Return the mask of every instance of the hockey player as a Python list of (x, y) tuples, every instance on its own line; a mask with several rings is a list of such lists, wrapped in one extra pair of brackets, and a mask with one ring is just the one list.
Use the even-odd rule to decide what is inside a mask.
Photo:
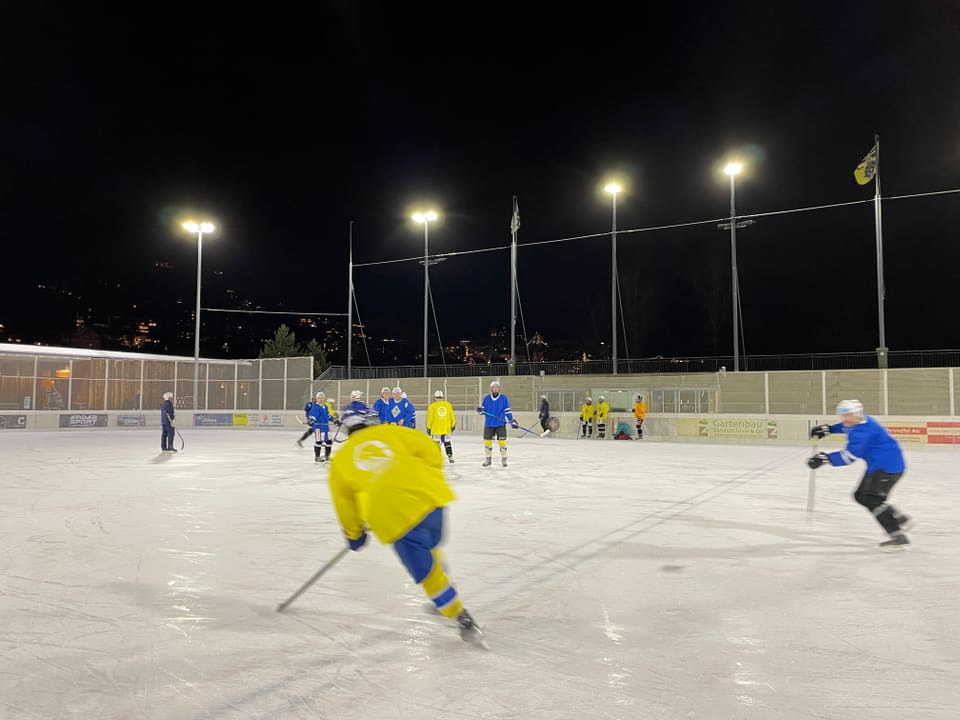
[(454, 463), (452, 443), (449, 437), (456, 428), (456, 420), (452, 406), (444, 397), (443, 391), (439, 390), (434, 392), (435, 401), (428, 406), (427, 419), (427, 434), (435, 438), (442, 446), (449, 462)]
[(331, 410), (331, 406), (323, 392), (318, 392), (310, 410), (309, 420), (314, 433), (314, 447), (315, 463), (323, 463), (330, 459), (333, 442), (330, 435), (330, 422), (338, 422), (337, 417)]
[(592, 397), (587, 396), (581, 408), (579, 419), (581, 423), (581, 436), (585, 438), (593, 436), (593, 420), (595, 415), (596, 409), (593, 405)]
[(603, 396), (599, 396), (596, 411), (597, 431), (597, 435), (599, 439), (605, 438), (606, 423), (609, 412), (609, 405)]
[(392, 407), (391, 391), (389, 387), (383, 387), (380, 392), (380, 396), (374, 404), (373, 408), (377, 413), (381, 424), (387, 424), (391, 423), (391, 416), (390, 412)]
[(643, 428), (642, 428), (647, 411), (647, 407), (644, 401), (643, 395), (637, 395), (635, 403), (634, 412), (638, 439), (643, 439)]
[(405, 426), (415, 430), (416, 424), (416, 410), (414, 404), (408, 400), (406, 391), (401, 393), (401, 398), (409, 402), (409, 410), (408, 417), (403, 426)]
[(162, 393), (161, 418), (162, 431), (161, 440), (161, 448), (162, 452), (177, 452), (173, 446), (175, 431), (175, 411), (173, 403), (174, 394), (170, 391)]
[(865, 460), (866, 470), (854, 495), (854, 499), (870, 511), (890, 537), (879, 545), (884, 550), (900, 549), (910, 544), (903, 530), (909, 527), (911, 519), (887, 503), (888, 496), (905, 471), (905, 463), (900, 445), (877, 420), (864, 414), (862, 403), (858, 400), (844, 400), (838, 404), (836, 411), (842, 422), (833, 425), (825, 424), (815, 426), (811, 431), (811, 438), (821, 438), (829, 434), (842, 432), (847, 435), (847, 444), (844, 450), (828, 453), (820, 452), (808, 459), (807, 465), (814, 470), (822, 465), (843, 466), (852, 464), (859, 459)]
[(304, 406), (304, 411), (305, 421), (307, 425), (307, 428), (296, 442), (299, 447), (303, 448), (303, 441), (312, 435), (314, 431), (311, 422), (310, 411), (314, 404), (314, 399), (310, 399)]
[(343, 409), (344, 413), (349, 411), (358, 412), (362, 409), (365, 411), (369, 410), (363, 400), (363, 393), (359, 390), (353, 390), (350, 394), (350, 404)]
[(483, 434), (485, 459), (482, 465), (486, 468), (492, 464), (492, 441), (495, 436), (499, 446), (502, 466), (507, 468), (507, 449), (505, 424), (509, 423), (513, 428), (518, 428), (519, 424), (512, 416), (509, 400), (506, 395), (501, 393), (501, 383), (495, 380), (490, 383), (490, 392), (483, 398), (481, 406), (477, 407), (477, 412), (485, 416), (484, 430)]
[(398, 386), (392, 390), (392, 398), (389, 410), (389, 414), (390, 418), (389, 423), (408, 427), (413, 413), (413, 406), (405, 397), (401, 388)]
[(358, 551), (366, 544), (368, 528), (383, 544), (392, 544), (397, 555), (415, 582), (421, 586), (440, 614), (457, 622), (464, 640), (483, 644), (483, 634), (463, 604), (456, 589), (446, 575), (439, 546), (443, 535), (444, 507), (456, 498), (443, 476), (441, 459), (434, 442), (423, 434), (377, 423), (377, 413), (353, 405), (344, 412), (342, 421), (348, 435), (342, 451), (331, 462), (329, 484), (335, 511), (351, 550)]
[(549, 417), (550, 408), (546, 395), (540, 395), (540, 404), (538, 414), (540, 425), (545, 434), (549, 432), (547, 424)]

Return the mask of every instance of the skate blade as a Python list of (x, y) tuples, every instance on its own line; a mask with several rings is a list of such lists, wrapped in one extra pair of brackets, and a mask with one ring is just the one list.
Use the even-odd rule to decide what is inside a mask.
[(480, 628), (475, 626), (467, 631), (461, 631), (461, 639), (468, 644), (482, 649), (489, 650), (484, 634)]

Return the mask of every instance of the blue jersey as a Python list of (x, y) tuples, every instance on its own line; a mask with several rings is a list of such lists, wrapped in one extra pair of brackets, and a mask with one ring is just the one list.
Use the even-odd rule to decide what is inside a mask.
[(490, 394), (485, 396), (481, 404), (485, 413), (485, 427), (499, 427), (511, 422), (513, 422), (513, 418), (508, 397), (505, 394), (501, 393), (495, 398)]
[(394, 405), (392, 398), (385, 400), (381, 397), (376, 400), (373, 406), (373, 410), (378, 413), (380, 424), (389, 424), (393, 421), (390, 413), (393, 403)]
[(831, 433), (845, 433), (847, 437), (847, 445), (845, 449), (827, 454), (832, 466), (850, 465), (858, 459), (864, 460), (867, 465), (867, 474), (880, 469), (889, 473), (896, 473), (905, 471), (905, 463), (900, 445), (879, 422), (867, 415), (865, 421), (848, 428), (840, 423), (831, 426)]
[(410, 427), (410, 424), (414, 417), (414, 410), (412, 404), (404, 397), (399, 400), (392, 400), (388, 412), (390, 418), (387, 422)]
[(311, 424), (314, 430), (319, 430), (325, 432), (329, 431), (331, 416), (329, 408), (325, 403), (322, 404), (314, 403), (309, 412), (308, 418), (312, 419)]

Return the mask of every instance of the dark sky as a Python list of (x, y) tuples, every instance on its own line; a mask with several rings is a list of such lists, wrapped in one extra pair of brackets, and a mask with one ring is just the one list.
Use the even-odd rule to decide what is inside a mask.
[[(353, 219), (356, 263), (420, 255), (423, 234), (408, 213), (429, 203), (443, 215), (431, 228), (432, 253), (506, 246), (512, 195), (520, 202), (519, 290), (526, 328), (556, 340), (606, 340), (610, 329), (610, 237), (523, 248), (527, 243), (609, 230), (610, 199), (598, 190), (615, 171), (627, 187), (617, 203), (620, 229), (716, 218), (729, 213), (729, 187), (716, 168), (734, 152), (750, 163), (737, 185), (737, 211), (752, 213), (871, 198), (874, 185), (856, 186), (851, 173), (879, 132), (884, 196), (960, 188), (960, 6), (955, 2), (677, 2), (663, 7), (541, 3), (405, 3), (344, 1), (298, 9), (265, 5), (248, 14), (226, 3), (216, 11), (185, 4), (134, 6), (123, 15), (41, 3), (10, 3), (3, 10), (0, 223), (7, 283), (0, 321), (20, 333), (62, 321), (30, 301), (37, 283), (57, 284), (96, 299), (98, 313), (123, 315), (132, 296), (145, 304), (193, 303), (196, 245), (174, 221), (189, 211), (214, 219), (219, 231), (204, 242), (204, 288), (212, 300), (223, 284), (269, 308), (345, 312), (348, 222)], [(857, 206), (763, 219), (737, 236), (745, 341), (748, 353), (869, 351), (878, 344), (876, 254), (872, 206)], [(630, 356), (723, 354), (731, 352), (730, 245), (727, 233), (709, 226), (619, 236), (618, 254)], [(955, 296), (960, 274), (960, 194), (884, 203), (887, 344), (893, 349), (960, 348)], [(454, 258), (430, 271), (444, 344), (509, 324), (509, 254), (503, 251)], [(422, 266), (412, 263), (355, 270), (360, 316), (374, 335), (422, 336)], [(162, 286), (155, 283), (157, 258), (175, 264)], [(107, 296), (95, 289), (116, 279), (122, 286)]]

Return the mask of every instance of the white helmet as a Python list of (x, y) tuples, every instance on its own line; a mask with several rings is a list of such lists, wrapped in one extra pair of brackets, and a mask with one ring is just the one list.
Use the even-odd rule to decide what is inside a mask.
[(598, 399), (599, 399), (600, 402), (604, 402), (605, 401), (605, 397), (601, 395)]
[(439, 390), (435, 391), (434, 396), (437, 399), (441, 399), (445, 396), (442, 390)]
[(363, 396), (362, 391), (358, 390), (352, 390), (350, 394), (350, 401), (362, 400)]
[(398, 387), (394, 387), (392, 392), (395, 393), (401, 393), (401, 395), (403, 391), (402, 391), (401, 387), (397, 386)]
[(383, 387), (380, 392), (381, 392), (381, 394), (385, 393), (389, 393), (391, 392), (389, 387)]
[(326, 396), (324, 392), (322, 391), (318, 391), (315, 396), (316, 399), (325, 398)]
[(162, 394), (162, 399), (165, 400), (169, 400), (173, 399), (174, 395), (172, 392), (167, 391)]
[(585, 402), (589, 404), (592, 404), (592, 398), (588, 396), (585, 398)]
[(836, 408), (836, 414), (840, 415), (851, 414), (857, 415), (861, 417), (863, 416), (863, 404), (858, 400), (853, 399), (840, 401)]
[(499, 381), (495, 380), (490, 383), (490, 388), (497, 387), (497, 388), (501, 387), (501, 385)]

